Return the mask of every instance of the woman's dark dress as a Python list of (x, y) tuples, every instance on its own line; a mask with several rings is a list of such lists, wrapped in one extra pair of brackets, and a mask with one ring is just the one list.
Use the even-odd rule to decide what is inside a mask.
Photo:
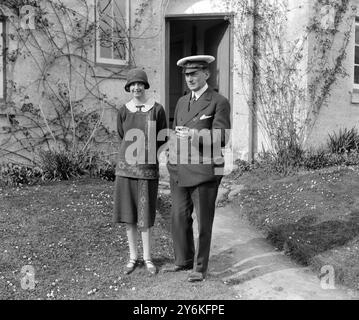
[(116, 174), (114, 198), (114, 213), (113, 218), (114, 222), (137, 224), (138, 227), (145, 228), (153, 227), (155, 219), (159, 172), (157, 157), (157, 150), (165, 141), (157, 141), (157, 136), (159, 131), (167, 128), (166, 116), (163, 107), (156, 102), (151, 109), (145, 112), (142, 111), (132, 112), (124, 105), (118, 110), (117, 124), (117, 128), (120, 139), (120, 146), (116, 170)]

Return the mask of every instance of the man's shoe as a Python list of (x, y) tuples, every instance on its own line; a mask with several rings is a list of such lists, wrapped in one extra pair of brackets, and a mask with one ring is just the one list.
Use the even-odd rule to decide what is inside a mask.
[(190, 275), (188, 277), (188, 281), (191, 282), (198, 282), (203, 281), (205, 277), (203, 273), (194, 271), (195, 272), (190, 273)]
[(177, 272), (182, 271), (189, 270), (193, 268), (193, 265), (189, 265), (181, 266), (176, 265), (162, 269), (162, 272)]

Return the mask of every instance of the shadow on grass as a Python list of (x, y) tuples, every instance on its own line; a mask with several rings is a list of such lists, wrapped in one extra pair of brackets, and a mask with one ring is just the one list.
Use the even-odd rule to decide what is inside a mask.
[[(303, 218), (296, 223), (279, 225), (270, 230), (267, 239), (263, 238), (254, 239), (244, 244), (236, 245), (218, 254), (211, 257), (211, 276), (219, 278), (225, 283), (229, 285), (236, 285), (267, 274), (283, 270), (297, 268), (285, 254), (289, 255), (297, 262), (304, 266), (309, 265), (313, 257), (321, 253), (334, 248), (342, 246), (359, 235), (359, 211), (355, 211), (348, 215), (348, 219), (344, 221), (336, 220), (326, 221), (318, 223), (316, 216), (308, 216)], [(268, 242), (269, 239), (276, 249)]]
[(335, 220), (331, 220), (318, 223), (315, 216), (308, 216), (301, 219), (296, 223), (286, 224), (280, 225), (275, 227), (270, 230), (267, 238), (277, 247), (281, 250), (283, 250), (301, 264), (306, 265), (310, 264), (310, 259), (321, 253), (334, 248), (342, 246), (359, 235), (359, 211), (353, 211), (346, 221)]
[(158, 256), (154, 258), (153, 257), (153, 261), (158, 268), (161, 269), (163, 266), (173, 263), (173, 259), (168, 257), (162, 256), (158, 257)]

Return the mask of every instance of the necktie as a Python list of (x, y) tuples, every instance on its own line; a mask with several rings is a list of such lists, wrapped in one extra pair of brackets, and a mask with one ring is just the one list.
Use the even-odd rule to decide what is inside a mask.
[(189, 107), (188, 108), (188, 112), (190, 110), (192, 106), (196, 101), (196, 99), (195, 95), (193, 95), (190, 100)]
[(138, 112), (141, 112), (142, 110), (142, 108), (146, 107), (143, 105), (139, 105), (137, 106), (136, 107)]

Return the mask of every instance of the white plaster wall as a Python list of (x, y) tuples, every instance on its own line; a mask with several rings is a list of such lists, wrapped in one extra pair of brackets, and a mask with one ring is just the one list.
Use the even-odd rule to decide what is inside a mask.
[[(303, 59), (298, 65), (299, 72), (298, 81), (301, 87), (305, 89), (308, 83), (307, 65), (308, 63), (308, 41), (303, 41), (306, 35), (306, 28), (309, 22), (312, 2), (308, 0), (289, 0), (282, 3), (288, 3), (287, 12), (287, 19), (285, 33), (282, 42), (286, 54), (291, 54), (291, 50), (295, 46), (295, 42), (299, 40), (299, 43), (304, 43), (303, 52)], [(260, 120), (259, 122), (258, 131), (257, 151), (262, 152), (264, 148), (265, 150), (271, 149), (270, 145), (270, 141)], [(296, 114), (302, 121), (304, 123), (306, 113), (309, 107), (309, 101), (304, 101), (302, 105), (297, 110)], [(260, 117), (259, 113), (258, 117)]]
[[(164, 103), (165, 93), (165, 15), (232, 13), (233, 9), (231, 5), (236, 1), (205, 0), (201, 1), (185, 0), (170, 0), (166, 1), (154, 0), (149, 2), (149, 6), (145, 11), (142, 22), (136, 30), (132, 31), (133, 43), (133, 57), (137, 66), (145, 68), (148, 74), (151, 87), (147, 94), (154, 96), (160, 103)], [(338, 80), (326, 105), (321, 110), (313, 130), (308, 137), (307, 147), (317, 147), (326, 142), (328, 134), (340, 128), (358, 126), (359, 118), (359, 104), (352, 103), (352, 95), (354, 48), (354, 23), (353, 26), (353, 36), (349, 44), (345, 66), (350, 77)], [(248, 101), (251, 94), (251, 76), (249, 70), (245, 78), (238, 77), (238, 71), (245, 65), (236, 49), (235, 37), (234, 36), (233, 49), (232, 97), (228, 97), (232, 99), (232, 145), (235, 152), (235, 157), (247, 158), (249, 147), (249, 114)], [(8, 79), (13, 79), (22, 90), (20, 94), (13, 95), (15, 102), (20, 104), (25, 94), (29, 94), (33, 103), (38, 104), (41, 100), (41, 95), (34, 80), (39, 77), (39, 70), (34, 59), (20, 59), (12, 72), (8, 73)], [(289, 0), (287, 39), (293, 40), (302, 36), (310, 18), (312, 1), (308, 0)], [(116, 106), (119, 106), (131, 97), (124, 90), (125, 78), (120, 79), (108, 79), (101, 81), (100, 88)], [(116, 111), (111, 108), (106, 108), (104, 121), (115, 130)], [(252, 29), (251, 21), (241, 21), (235, 18), (234, 24), (246, 29), (250, 33)], [(136, 18), (134, 13), (140, 1), (131, 1), (131, 21)], [(258, 136), (258, 144), (259, 150), (266, 139), (259, 127)], [(90, 19), (93, 19), (94, 7), (94, 0), (88, 0)], [(351, 5), (359, 6), (359, 0), (352, 0)], [(303, 74), (302, 82), (308, 81), (308, 74)], [(96, 73), (105, 74), (101, 68), (95, 68)], [(308, 57), (304, 58), (302, 67), (304, 71)], [(10, 42), (10, 50), (16, 47), (16, 43)], [(77, 2), (66, 0), (66, 4), (73, 5)], [(41, 56), (37, 55), (36, 59), (41, 62)], [(92, 59), (94, 51), (89, 51)], [(122, 69), (124, 76), (127, 70)], [(1, 122), (7, 122), (2, 117)], [(308, 104), (303, 107), (308, 108)]]
[[(226, 1), (217, 1), (211, 0), (201, 1), (175, 0), (165, 1), (155, 0), (149, 2), (149, 6), (145, 10), (141, 23), (136, 30), (131, 31), (133, 49), (132, 53), (136, 67), (143, 67), (147, 72), (151, 86), (147, 93), (154, 98), (164, 105), (165, 93), (165, 15), (178, 14), (201, 14), (230, 13), (232, 9), (225, 6)], [(248, 123), (249, 116), (247, 100), (251, 93), (251, 81), (249, 72), (247, 79), (240, 79), (236, 70), (242, 67), (241, 57), (236, 53), (235, 43), (233, 43), (233, 63), (232, 84), (233, 94), (230, 98), (232, 102), (232, 118), (233, 134), (232, 145), (237, 157), (246, 159), (248, 155), (249, 132)], [(25, 94), (29, 94), (31, 102), (37, 105), (41, 102), (42, 98), (34, 80), (38, 78), (40, 73), (35, 61), (31, 59), (24, 60), (18, 59), (13, 72), (8, 76), (24, 89), (20, 95), (14, 94), (15, 103), (20, 104)], [(119, 106), (131, 97), (124, 91), (126, 68), (113, 68), (122, 72), (123, 77), (119, 79), (107, 79), (99, 78), (101, 92), (105, 94), (112, 103)], [(107, 107), (104, 116), (104, 122), (109, 125), (111, 129), (115, 129), (116, 123), (116, 111)], [(140, 0), (131, 1), (131, 22), (136, 18), (135, 12), (139, 5)], [(239, 21), (235, 19), (235, 23), (251, 31), (250, 21)], [(94, 1), (88, 0), (90, 19), (93, 19)], [(95, 71), (98, 75), (105, 76), (103, 69), (95, 67)], [(66, 0), (66, 4), (73, 4), (72, 0)], [(92, 50), (89, 57), (93, 59), (94, 50)], [(66, 76), (66, 70), (58, 70)], [(34, 58), (41, 60), (41, 55)], [(10, 46), (16, 46), (13, 42)], [(96, 107), (88, 105), (89, 108)], [(98, 103), (97, 107), (102, 108)]]
[[(328, 134), (338, 133), (339, 129), (350, 129), (355, 126), (359, 129), (359, 104), (352, 102), (354, 71), (354, 49), (355, 33), (354, 16), (352, 22), (352, 27), (351, 38), (347, 48), (347, 56), (344, 62), (344, 67), (349, 76), (344, 78), (339, 77), (332, 90), (326, 104), (322, 107), (316, 120), (315, 125), (308, 138), (307, 147), (310, 148), (318, 148), (326, 146), (328, 138)], [(355, 6), (359, 9), (359, 0), (352, 0), (351, 5)], [(335, 53), (342, 41), (337, 41), (333, 49)], [(343, 32), (347, 29), (342, 26), (340, 36), (343, 37)]]

